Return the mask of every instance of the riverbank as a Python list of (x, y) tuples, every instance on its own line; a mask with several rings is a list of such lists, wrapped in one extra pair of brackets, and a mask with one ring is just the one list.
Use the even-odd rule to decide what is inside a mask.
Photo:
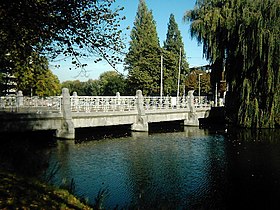
[(18, 175), (2, 170), (0, 170), (0, 209), (83, 209), (87, 210), (92, 208), (83, 203), (78, 199), (67, 191), (43, 183), (37, 180), (29, 178), (22, 177)]

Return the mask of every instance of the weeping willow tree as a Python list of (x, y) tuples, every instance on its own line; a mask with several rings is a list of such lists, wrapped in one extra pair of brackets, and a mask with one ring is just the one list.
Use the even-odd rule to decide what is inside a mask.
[(212, 63), (215, 82), (218, 82), (222, 71), (225, 70), (226, 79), (228, 84), (228, 89), (226, 105), (227, 109), (227, 115), (231, 122), (238, 126), (256, 128), (272, 128), (279, 127), (280, 123), (280, 69), (279, 65), (280, 53), (280, 0), (198, 0), (194, 9), (185, 13), (184, 20), (191, 22), (191, 35), (196, 38), (203, 46), (203, 52), (206, 58)]

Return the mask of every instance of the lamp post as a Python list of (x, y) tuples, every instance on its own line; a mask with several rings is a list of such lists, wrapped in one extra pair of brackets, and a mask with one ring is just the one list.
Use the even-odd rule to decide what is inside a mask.
[(163, 57), (161, 54), (161, 71), (160, 86), (160, 104), (162, 102), (163, 90)]
[(183, 91), (184, 100), (185, 98), (185, 97), (186, 93), (185, 95), (186, 89), (186, 80), (188, 76), (188, 74), (186, 74), (184, 78), (184, 82)]
[(200, 96), (200, 76), (204, 74), (201, 73), (199, 75), (198, 73), (199, 81), (199, 99), (198, 102), (200, 106), (200, 99), (201, 101)]
[(179, 88), (180, 84), (180, 77), (181, 71), (180, 73), (181, 69), (181, 52), (182, 54), (181, 49), (180, 47), (179, 60), (178, 74), (178, 78), (177, 91), (177, 101), (179, 100), (179, 96), (180, 86)]

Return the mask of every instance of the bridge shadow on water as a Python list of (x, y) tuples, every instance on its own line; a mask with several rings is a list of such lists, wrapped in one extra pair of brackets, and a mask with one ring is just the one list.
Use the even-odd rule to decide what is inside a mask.
[(177, 132), (183, 132), (184, 130), (184, 126), (183, 121), (169, 121), (165, 122), (151, 123), (149, 125), (149, 132), (150, 134), (155, 133), (160, 133)]
[(100, 140), (108, 138), (116, 138), (120, 137), (131, 136), (131, 131), (130, 129), (131, 125), (120, 125), (118, 126), (106, 126), (102, 127), (82, 128), (76, 128), (75, 131), (76, 138), (75, 139), (75, 143), (80, 143), (85, 141)]
[[(142, 132), (135, 132), (131, 131), (131, 125), (119, 125), (117, 126), (106, 126), (102, 127), (82, 128), (76, 128), (75, 131), (76, 138), (75, 139), (75, 143), (80, 143), (86, 141), (91, 141), (95, 140), (99, 141), (99, 140), (111, 138), (128, 137), (138, 133), (144, 133)], [(184, 128), (183, 121), (171, 121), (171, 122), (149, 123), (149, 132), (146, 133), (148, 134), (158, 133), (179, 132), (183, 132)]]

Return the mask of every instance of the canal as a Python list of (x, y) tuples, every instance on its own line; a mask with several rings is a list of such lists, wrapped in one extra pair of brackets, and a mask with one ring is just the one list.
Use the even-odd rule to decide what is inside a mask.
[(280, 209), (280, 130), (262, 130), (258, 131), (244, 130), (221, 130), (211, 131), (190, 127), (186, 127), (172, 132), (128, 133), (115, 137), (93, 139), (92, 134), (82, 135), (75, 143), (59, 141), (56, 145), (48, 149), (50, 160), (50, 166), (48, 170), (52, 171), (58, 164), (60, 167), (53, 180), (54, 184), (68, 183), (72, 182), (75, 194), (86, 199), (93, 204), (98, 193), (102, 191), (103, 205), (105, 209), (121, 208), (154, 209), (238, 209), (242, 208), (255, 209)]

